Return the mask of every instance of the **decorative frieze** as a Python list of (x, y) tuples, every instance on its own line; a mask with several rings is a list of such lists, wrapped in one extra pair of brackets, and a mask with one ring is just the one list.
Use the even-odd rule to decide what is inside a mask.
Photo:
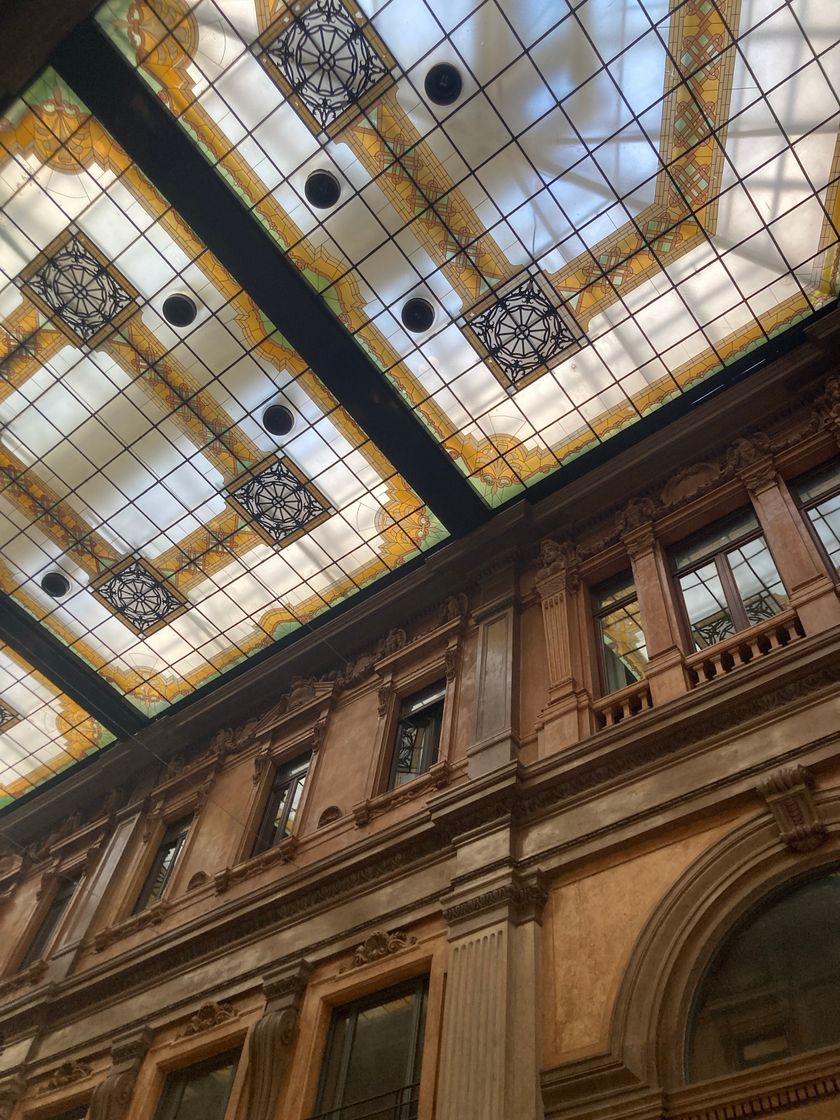
[(813, 779), (810, 773), (800, 765), (776, 770), (760, 782), (758, 788), (773, 816), (783, 843), (794, 852), (808, 852), (820, 846), (826, 840), (826, 829), (812, 791)]
[(412, 946), (417, 943), (417, 938), (400, 929), (391, 931), (380, 931), (371, 935), (361, 944), (356, 947), (350, 963), (341, 968), (340, 972), (345, 972), (385, 958)]

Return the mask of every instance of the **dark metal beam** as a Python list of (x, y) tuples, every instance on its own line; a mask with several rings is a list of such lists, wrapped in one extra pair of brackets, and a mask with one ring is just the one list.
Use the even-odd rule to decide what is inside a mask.
[(149, 720), (70, 649), (64, 645), (5, 594), (0, 596), (0, 638), (53, 683), (62, 690), (118, 737), (134, 734), (148, 724)]
[(257, 304), (453, 535), (461, 536), (489, 519), (490, 511), (451, 460), (302, 275), (249, 212), (140, 77), (91, 19), (79, 25), (51, 57), (52, 65)]

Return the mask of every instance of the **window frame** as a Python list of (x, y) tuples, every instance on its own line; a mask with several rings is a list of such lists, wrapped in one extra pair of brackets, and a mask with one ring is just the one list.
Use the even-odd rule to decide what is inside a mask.
[[(62, 870), (45, 873), (39, 893), (38, 904), (21, 940), (10, 970), (11, 974), (22, 972), (41, 960), (48, 960), (57, 944), (85, 875), (77, 871)], [(72, 882), (73, 888), (56, 917), (37, 953), (32, 953), (55, 903), (61, 892), (64, 884)]]
[[(178, 868), (183, 862), (183, 856), (196, 821), (196, 814), (192, 812), (187, 815), (174, 815), (170, 820), (162, 822), (152, 856), (143, 862), (144, 874), (126, 917), (134, 917), (163, 902), (170, 891)], [(186, 823), (175, 857), (169, 868), (158, 896), (151, 903), (149, 899), (154, 883), (155, 867), (168, 833), (176, 827)]]
[[(635, 681), (629, 682), (617, 688), (611, 688), (608, 678), (608, 668), (606, 658), (606, 648), (600, 624), (600, 619), (634, 601), (639, 607), (639, 622), (641, 631), (645, 639), (645, 650), (647, 650), (647, 640), (641, 615), (641, 607), (632, 566), (629, 566), (609, 577), (588, 586), (590, 616), (594, 632), (598, 673), (602, 696), (608, 696), (642, 682), (647, 678), (645, 672)], [(632, 588), (632, 593), (625, 596), (606, 607), (596, 609), (595, 594), (599, 589), (618, 582), (626, 574), (629, 578), (629, 584)], [(649, 662), (646, 656), (645, 665)]]
[[(413, 992), (419, 994), (412, 1026), (411, 1050), (409, 1060), (413, 1071), (411, 1082), (394, 1091), (398, 1092), (416, 1086), (419, 1100), (429, 1003), (430, 975), (423, 973), (408, 980), (374, 991), (345, 1003), (336, 1004), (330, 1008), (330, 1020), (320, 1064), (314, 1110), (308, 1120), (330, 1120), (333, 1116), (340, 1118), (343, 1109), (367, 1102), (339, 1102), (325, 1108), (324, 1096), (331, 1052), (337, 1031), (338, 1014), (350, 1010), (356, 1014), (381, 1004), (390, 999)], [(346, 1081), (355, 1033), (355, 1025), (348, 1044), (344, 1044), (347, 1052), (341, 1056), (340, 1062), (342, 1093), (346, 1087)], [(397, 1104), (397, 1108), (406, 1108), (405, 1104)]]
[[(279, 845), (297, 835), (309, 778), (312, 770), (315, 752), (310, 748), (291, 755), (283, 761), (271, 759), (258, 799), (257, 826), (252, 829), (254, 836), (248, 857), (256, 857), (279, 847)], [(292, 771), (281, 788), (293, 790), (302, 786), (292, 828), (278, 840), (275, 836), (269, 843), (263, 843), (272, 800), (276, 793), (275, 784), (286, 769)], [(288, 822), (294, 797), (294, 791), (286, 804), (282, 817), (284, 827)], [(295, 773), (295, 767), (301, 767), (304, 759), (307, 764), (299, 773)]]
[(199, 1074), (223, 1067), (229, 1063), (231, 1070), (227, 1093), (222, 1113), (222, 1118), (226, 1117), (232, 1100), (237, 1077), (241, 1067), (243, 1054), (241, 1045), (215, 1052), (196, 1061), (161, 1070), (163, 1078), (158, 1094), (152, 1120), (177, 1120), (177, 1114), (173, 1117), (170, 1104), (168, 1113), (162, 1113), (167, 1091), (178, 1080), (184, 1080), (192, 1074)]
[[(790, 594), (780, 572), (765, 532), (752, 505), (747, 504), (707, 524), (702, 528), (676, 541), (669, 546), (668, 554), (670, 574), (680, 612), (679, 618), (689, 656), (711, 648), (757, 625), (749, 620), (730, 565), (726, 559), (726, 554), (740, 548), (758, 538), (763, 540), (786, 594)], [(713, 563), (720, 582), (727, 608), (735, 628), (733, 633), (705, 646), (696, 648), (692, 624), (679, 578), (709, 564)], [(703, 535), (712, 535), (716, 526), (735, 520), (742, 512), (749, 514), (755, 523), (754, 527), (731, 539), (717, 549), (702, 553), (689, 563), (677, 567), (674, 551), (694, 540), (702, 541)]]
[(840, 569), (836, 568), (808, 512), (812, 508), (827, 500), (840, 496), (840, 476), (836, 485), (820, 496), (809, 500), (801, 499), (798, 492), (798, 484), (812, 476), (816, 476), (834, 466), (840, 474), (840, 458), (833, 457), (820, 464), (791, 478), (786, 484), (825, 566), (829, 578), (835, 583), (840, 583)]
[[(396, 713), (396, 721), (391, 737), (387, 784), (384, 792), (393, 792), (402, 789), (429, 772), (431, 768), (440, 758), (444, 716), (447, 696), (447, 680), (442, 678), (399, 699), (399, 707)], [(438, 708), (434, 723), (436, 731), (433, 750), (424, 742), (422, 749), (423, 767), (401, 783), (396, 783), (399, 740), (402, 725), (410, 719), (412, 715), (418, 716), (432, 708)], [(412, 701), (423, 697), (425, 693), (432, 694), (434, 690), (434, 696), (415, 713), (401, 714), (403, 709)]]

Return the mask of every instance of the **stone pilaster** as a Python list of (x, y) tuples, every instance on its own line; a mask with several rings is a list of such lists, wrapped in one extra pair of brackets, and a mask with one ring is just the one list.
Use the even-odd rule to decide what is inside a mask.
[(631, 561), (633, 576), (649, 660), (645, 675), (648, 681), (654, 706), (662, 704), (686, 692), (688, 688), (678, 622), (678, 609), (665, 555), (655, 535), (652, 522), (646, 521), (627, 531), (622, 539)]
[(819, 633), (840, 624), (840, 605), (833, 582), (828, 576), (823, 559), (788, 489), (777, 473), (771, 455), (762, 452), (762, 444), (754, 440), (737, 440), (729, 451), (729, 459), (747, 488), (764, 535), (782, 579), (790, 595), (790, 600), (807, 635)]
[(24, 1094), (26, 1087), (26, 1079), (19, 1073), (0, 1082), (0, 1120), (10, 1120), (18, 1103)]
[(540, 732), (540, 754), (545, 755), (576, 742), (594, 732), (589, 684), (590, 660), (587, 639), (592, 629), (585, 598), (581, 588), (574, 545), (546, 540), (542, 542), (541, 558), (544, 566), (537, 572), (536, 588), (542, 610), (548, 672), (548, 703), (542, 713), (543, 726)]
[(515, 563), (511, 562), (498, 573), (493, 581), (491, 598), (472, 613), (478, 627), (475, 679), (475, 720), (473, 738), (468, 750), (468, 771), (471, 778), (479, 777), (516, 758), (518, 750), (517, 713), (518, 613)]
[(151, 1031), (144, 1029), (135, 1034), (124, 1037), (114, 1042), (111, 1048), (112, 1067), (105, 1079), (95, 1087), (88, 1109), (86, 1120), (123, 1120), (128, 1112), (139, 1070), (151, 1044)]
[(300, 1005), (311, 969), (308, 962), (299, 960), (274, 972), (265, 978), (263, 988), (266, 998), (264, 1014), (251, 1028), (248, 1044), (248, 1103), (246, 1114), (250, 1120), (273, 1120), (277, 1115), (278, 1101), (289, 1067)]

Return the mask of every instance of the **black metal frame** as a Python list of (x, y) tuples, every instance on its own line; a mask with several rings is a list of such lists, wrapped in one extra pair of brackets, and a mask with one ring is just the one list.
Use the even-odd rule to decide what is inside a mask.
[(607, 615), (625, 606), (631, 602), (638, 602), (638, 597), (633, 576), (632, 569), (624, 569), (630, 577), (630, 584), (633, 589), (631, 593), (603, 608), (596, 609), (594, 603), (594, 594), (600, 588), (617, 581), (624, 572), (617, 573), (617, 575), (594, 586), (589, 589), (592, 621), (595, 632), (596, 642), (598, 649), (598, 664), (603, 695), (608, 695), (614, 691), (620, 691), (611, 688), (608, 679), (608, 669), (606, 659), (606, 649), (600, 624), (600, 620)]
[(157, 876), (162, 869), (168, 851), (175, 847), (175, 855), (167, 870), (154, 901), (160, 901), (164, 894), (182, 854), (192, 822), (192, 816), (182, 818), (168, 825), (155, 851), (153, 859), (144, 878), (142, 887), (132, 908), (132, 914), (139, 913), (148, 908), (152, 901), (151, 897), (154, 889)]

